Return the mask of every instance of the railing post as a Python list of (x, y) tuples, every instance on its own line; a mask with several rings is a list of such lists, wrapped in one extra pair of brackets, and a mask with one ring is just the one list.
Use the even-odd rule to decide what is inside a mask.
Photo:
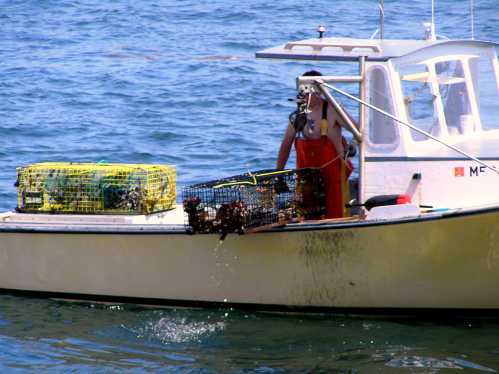
[[(359, 176), (358, 191), (357, 200), (358, 204), (363, 204), (365, 195), (365, 154), (366, 132), (365, 130), (366, 126), (366, 106), (359, 104), (359, 119), (358, 123), (359, 127), (359, 131), (362, 137), (363, 141), (359, 145), (359, 158), (358, 162), (359, 168)], [(360, 99), (365, 103), (367, 95), (366, 88), (366, 75), (365, 63), (366, 59), (364, 55), (359, 58), (359, 74), (362, 78), (359, 84), (359, 95)]]

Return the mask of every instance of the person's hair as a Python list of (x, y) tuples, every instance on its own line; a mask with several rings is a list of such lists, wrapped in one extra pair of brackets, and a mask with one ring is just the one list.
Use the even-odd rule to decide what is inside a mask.
[(301, 76), (322, 76), (322, 75), (319, 71), (313, 70), (311, 70), (306, 72)]

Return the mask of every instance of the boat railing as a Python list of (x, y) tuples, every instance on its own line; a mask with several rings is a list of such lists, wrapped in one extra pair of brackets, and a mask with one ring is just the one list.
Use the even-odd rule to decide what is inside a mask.
[(373, 42), (365, 41), (361, 42), (357, 41), (353, 42), (343, 41), (331, 41), (320, 39), (313, 41), (306, 41), (288, 42), (283, 48), (287, 50), (291, 50), (296, 47), (308, 47), (315, 51), (321, 51), (325, 48), (338, 48), (346, 52), (352, 52), (353, 49), (368, 49), (374, 51), (372, 52), (380, 53), (382, 50), (380, 46), (377, 42)]
[(350, 117), (347, 114), (343, 107), (339, 104), (326, 87), (325, 85), (319, 83), (318, 87), (319, 89), (325, 97), (328, 102), (332, 105), (335, 110), (344, 121), (348, 129), (353, 135), (358, 142), (361, 143), (363, 139), (361, 133)]
[[(329, 92), (324, 86), (318, 85), (319, 89), (340, 116), (344, 121), (348, 129), (359, 143), (362, 142), (362, 135), (358, 128), (354, 123), (351, 118), (344, 109)], [(320, 80), (323, 82), (346, 83), (363, 83), (363, 77), (359, 75), (356, 76), (320, 76)], [(297, 78), (297, 86), (304, 84), (313, 84), (317, 83), (317, 76), (302, 76)]]
[[(360, 75), (354, 75), (352, 76), (320, 76), (320, 78), (323, 82), (340, 83), (360, 83), (363, 81), (363, 77)], [(317, 76), (301, 76), (297, 78), (297, 85), (315, 83), (318, 78)]]

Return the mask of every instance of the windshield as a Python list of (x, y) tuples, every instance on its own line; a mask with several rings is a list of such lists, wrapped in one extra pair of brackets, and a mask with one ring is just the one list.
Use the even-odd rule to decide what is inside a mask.
[[(433, 135), (441, 137), (445, 136), (466, 135), (476, 132), (490, 130), (499, 128), (499, 124), (497, 120), (499, 104), (499, 84), (495, 73), (497, 58), (489, 53), (449, 56), (448, 59), (437, 58), (410, 65), (400, 66), (399, 71), (407, 118), (412, 125)], [(414, 141), (421, 141), (429, 139), (415, 131), (411, 131), (412, 137)]]
[(499, 78), (497, 75), (499, 71), (495, 72), (494, 63), (497, 67), (497, 57), (482, 56), (471, 63), (471, 73), (475, 84), (475, 88), (477, 95), (478, 108), (480, 113), (482, 129), (486, 130), (499, 129)]
[[(402, 87), (405, 109), (409, 123), (420, 129), (433, 134), (437, 131), (440, 125), (435, 106), (435, 102), (430, 79), (430, 72), (428, 68), (425, 64), (417, 64), (415, 65), (405, 66), (400, 69)], [(416, 131), (411, 130), (411, 135), (414, 141), (419, 141), (425, 140), (428, 138)]]
[(442, 100), (445, 119), (445, 123), (447, 126), (448, 135), (455, 135), (475, 130), (475, 124), (473, 120), (469, 93), (467, 87), (464, 72), (463, 62), (459, 60), (452, 60), (436, 63), (435, 65), (439, 92)]

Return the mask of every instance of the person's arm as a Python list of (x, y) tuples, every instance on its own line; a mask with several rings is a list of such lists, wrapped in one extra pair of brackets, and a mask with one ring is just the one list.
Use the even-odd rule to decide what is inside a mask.
[(290, 152), (296, 133), (294, 128), (292, 124), (288, 124), (286, 131), (279, 150), (276, 166), (276, 169), (280, 170), (284, 169), (289, 157)]

